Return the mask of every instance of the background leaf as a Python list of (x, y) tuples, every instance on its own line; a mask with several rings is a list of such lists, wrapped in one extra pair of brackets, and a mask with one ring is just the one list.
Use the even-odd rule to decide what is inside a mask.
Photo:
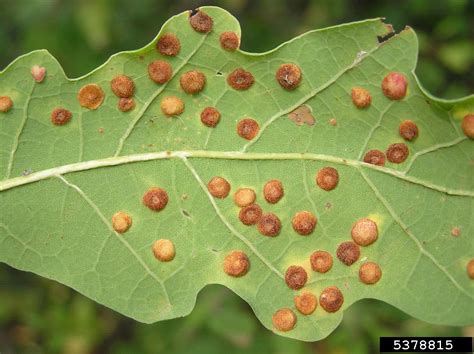
[[(1, 75), (0, 90), (13, 98), (15, 108), (2, 118), (2, 206), (1, 261), (61, 281), (104, 304), (141, 321), (149, 322), (189, 314), (198, 291), (208, 283), (223, 283), (249, 302), (263, 323), (271, 328), (271, 316), (279, 307), (291, 307), (294, 293), (283, 284), (282, 275), (289, 264), (309, 266), (308, 255), (318, 247), (333, 252), (340, 242), (349, 239), (352, 222), (367, 215), (378, 221), (381, 240), (363, 251), (363, 257), (379, 262), (384, 272), (380, 283), (369, 287), (358, 282), (356, 266), (348, 268), (337, 262), (327, 277), (311, 273), (308, 287), (318, 295), (325, 286), (336, 285), (344, 291), (344, 308), (363, 297), (380, 298), (420, 318), (437, 323), (464, 324), (472, 322), (470, 284), (464, 269), (470, 256), (467, 237), (454, 238), (449, 234), (454, 226), (461, 227), (463, 236), (473, 233), (469, 221), (472, 214), (472, 144), (461, 133), (458, 122), (468, 112), (472, 112), (473, 97), (460, 101), (437, 101), (423, 93), (411, 73), (416, 63), (417, 40), (409, 28), (380, 46), (376, 39), (389, 31), (378, 19), (308, 33), (272, 51), (261, 55), (225, 52), (218, 47), (218, 34), (226, 29), (241, 33), (236, 20), (218, 8), (204, 8), (215, 19), (214, 31), (207, 36), (195, 32), (189, 27), (186, 12), (167, 22), (162, 31), (177, 33), (183, 46), (179, 57), (170, 60), (177, 75), (162, 91), (146, 77), (146, 64), (158, 57), (153, 43), (139, 51), (118, 54), (98, 70), (78, 80), (67, 80), (58, 64), (47, 52), (37, 51), (18, 59)], [(204, 185), (213, 175), (224, 175), (234, 188), (247, 185), (260, 192), (265, 180), (277, 178), (285, 185), (285, 198), (280, 203), (263, 207), (279, 215), (283, 223), (282, 235), (268, 240), (237, 221), (237, 209), (229, 198), (217, 201), (208, 196)], [(403, 165), (379, 168), (359, 163), (362, 154), (369, 148), (385, 149), (388, 144), (399, 141), (398, 124), (408, 117), (420, 126), (420, 137), (410, 145), (410, 159)], [(313, 341), (327, 335), (341, 321), (342, 311), (329, 315), (319, 307), (311, 317), (298, 316), (298, 325), (288, 336)], [(135, 110), (126, 114), (119, 112), (108, 82), (122, 72), (134, 78), (137, 88)], [(392, 69), (409, 75), (409, 95), (403, 102), (391, 102), (380, 93), (380, 80)], [(237, 248), (249, 253), (252, 270), (242, 279), (229, 278), (222, 271), (222, 259), (229, 250)], [(303, 84), (292, 93), (280, 89), (273, 77), (279, 63), (296, 61), (303, 71)], [(204, 93), (191, 97), (179, 92), (178, 74), (195, 68), (203, 71), (209, 79)], [(107, 99), (98, 111), (88, 111), (80, 107), (75, 97), (80, 87), (92, 82), (103, 86)], [(167, 189), (171, 197), (169, 206), (157, 216), (144, 208), (140, 197), (153, 184)], [(291, 216), (298, 210), (312, 210), (320, 219), (315, 233), (306, 239), (295, 234), (290, 225)], [(257, 83), (247, 92), (236, 92), (226, 87), (225, 76), (239, 65), (253, 72)], [(316, 171), (328, 164), (339, 169), (341, 184), (329, 194), (318, 189), (313, 181)], [(164, 237), (174, 240), (178, 257), (168, 265), (158, 264), (149, 249), (154, 240)], [(160, 97), (166, 94), (181, 95), (187, 109), (180, 119), (164, 119), (159, 108)], [(248, 144), (234, 133), (237, 120), (249, 115), (261, 122), (261, 135)], [(285, 116), (304, 102), (310, 106), (318, 122), (313, 126), (297, 126)], [(133, 227), (122, 237), (111, 232), (109, 219), (118, 210), (125, 210), (133, 216)], [(350, 101), (350, 89), (355, 85), (370, 88), (374, 102), (368, 110), (357, 110)], [(207, 105), (216, 105), (224, 115), (215, 131), (202, 126), (197, 116)], [(49, 114), (59, 103), (73, 112), (73, 121), (61, 128), (50, 125)], [(46, 67), (48, 74), (44, 84), (35, 84), (28, 72), (35, 63)], [(326, 123), (336, 117), (337, 127)], [(58, 172), (71, 172), (55, 178)]]

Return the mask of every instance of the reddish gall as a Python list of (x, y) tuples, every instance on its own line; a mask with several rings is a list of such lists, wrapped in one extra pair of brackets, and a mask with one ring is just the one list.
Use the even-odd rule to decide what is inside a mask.
[(317, 272), (321, 273), (325, 273), (331, 269), (333, 264), (333, 258), (328, 252), (319, 250), (314, 252), (313, 252), (310, 257), (310, 261), (312, 269)]
[(172, 76), (172, 68), (170, 64), (164, 61), (160, 60), (155, 60), (148, 65), (148, 72), (149, 78), (153, 81), (158, 84), (163, 84), (170, 80)]
[(285, 281), (288, 287), (294, 290), (297, 290), (303, 288), (307, 281), (307, 274), (304, 268), (300, 266), (295, 266), (293, 265), (289, 267), (288, 268), (285, 274)]
[(264, 186), (263, 191), (264, 197), (267, 202), (271, 204), (276, 204), (284, 195), (284, 190), (281, 181), (275, 179), (267, 182)]
[(238, 36), (235, 32), (229, 32), (222, 32), (219, 38), (221, 47), (224, 49), (228, 51), (234, 51), (239, 48), (240, 42), (240, 40)]
[(372, 262), (369, 262), (362, 264), (359, 270), (359, 277), (360, 281), (366, 284), (373, 284), (377, 283), (380, 279), (382, 275), (382, 272), (380, 266), (376, 263)]
[(240, 277), (244, 275), (248, 272), (250, 265), (249, 260), (247, 256), (244, 252), (235, 250), (231, 252), (225, 257), (223, 267), (225, 273), (231, 276), (236, 277)]
[(295, 296), (294, 299), (295, 306), (300, 313), (304, 315), (309, 315), (314, 312), (317, 306), (317, 298), (314, 294), (310, 292), (304, 291), (299, 295)]
[(317, 223), (317, 219), (315, 215), (310, 212), (306, 211), (300, 211), (295, 214), (292, 220), (292, 224), (293, 228), (298, 234), (306, 236), (313, 232), (315, 228)]
[(403, 99), (406, 95), (407, 90), (408, 82), (406, 78), (402, 73), (396, 72), (390, 72), (383, 80), (381, 86), (384, 95), (388, 98), (392, 100), (399, 100)]
[(190, 12), (189, 22), (191, 26), (195, 31), (203, 33), (207, 33), (211, 31), (212, 31), (213, 25), (213, 19), (208, 15), (204, 12), (198, 9), (196, 12)]
[(231, 187), (228, 181), (222, 177), (213, 177), (208, 183), (207, 187), (210, 194), (216, 198), (223, 199), (227, 197), (230, 191)]
[(113, 214), (112, 219), (112, 226), (114, 230), (118, 233), (125, 233), (130, 228), (132, 224), (132, 220), (129, 214), (128, 214), (124, 212), (120, 211)]
[(103, 102), (105, 95), (101, 87), (96, 84), (87, 84), (80, 89), (78, 93), (77, 98), (81, 106), (89, 109), (94, 110), (98, 108)]
[(256, 204), (252, 204), (241, 208), (241, 209), (239, 213), (239, 218), (241, 222), (245, 225), (253, 225), (257, 224), (262, 216), (263, 211), (262, 210), (260, 206)]
[(372, 99), (370, 92), (366, 89), (359, 87), (353, 87), (351, 91), (352, 102), (357, 108), (362, 109), (367, 107), (370, 106)]
[(413, 121), (409, 120), (405, 120), (400, 124), (399, 129), (399, 133), (401, 137), (408, 141), (412, 141), (418, 137), (419, 131), (417, 126)]
[(253, 84), (254, 83), (254, 79), (253, 75), (249, 72), (241, 68), (238, 68), (233, 71), (228, 75), (227, 79), (227, 83), (233, 88), (237, 90), (246, 90), (250, 88)]
[(300, 83), (302, 78), (302, 74), (300, 68), (296, 65), (292, 63), (287, 63), (279, 66), (276, 72), (275, 76), (277, 81), (284, 89), (288, 90), (292, 90), (296, 88)]
[(167, 56), (175, 56), (179, 53), (181, 48), (179, 39), (173, 34), (165, 34), (159, 38), (156, 44), (156, 48), (160, 54)]
[(366, 164), (367, 163), (379, 166), (384, 166), (385, 162), (385, 155), (382, 151), (373, 149), (375, 150), (369, 150), (364, 156), (363, 160)]
[(287, 308), (277, 310), (272, 317), (272, 322), (274, 326), (277, 330), (285, 332), (289, 331), (293, 329), (295, 325), (297, 320), (296, 316), (292, 310)]
[(474, 114), (468, 114), (463, 117), (463, 119), (461, 125), (463, 131), (466, 136), (471, 139), (474, 139)]
[(409, 154), (409, 150), (407, 146), (403, 143), (398, 143), (394, 144), (391, 144), (388, 148), (386, 152), (387, 160), (393, 163), (399, 164), (400, 163), (404, 162), (407, 158)]
[(175, 247), (172, 241), (167, 239), (162, 239), (155, 241), (152, 246), (152, 250), (154, 255), (157, 260), (164, 262), (168, 262), (174, 259), (176, 253), (175, 251)]
[(189, 71), (183, 74), (180, 78), (180, 86), (186, 93), (191, 94), (195, 94), (200, 92), (203, 90), (206, 83), (206, 77), (202, 72), (195, 70), (192, 71)]
[(208, 127), (214, 127), (219, 123), (221, 114), (220, 113), (216, 108), (212, 107), (207, 107), (201, 112), (200, 116), (201, 122)]
[(342, 243), (338, 246), (336, 253), (337, 258), (343, 263), (348, 266), (352, 265), (354, 263), (359, 259), (360, 255), (360, 247), (355, 243), (351, 241), (347, 241)]
[(0, 112), (4, 113), (9, 112), (13, 105), (13, 102), (9, 96), (0, 96)]
[(160, 211), (165, 208), (168, 202), (168, 195), (165, 190), (161, 188), (153, 187), (148, 190), (143, 196), (142, 200), (144, 205), (150, 209), (154, 211)]
[(39, 83), (40, 83), (44, 80), (46, 72), (46, 68), (45, 67), (41, 67), (38, 65), (33, 65), (31, 69), (31, 74), (36, 82)]
[(250, 188), (240, 188), (235, 192), (234, 197), (234, 202), (237, 206), (242, 207), (244, 207), (254, 203), (256, 199), (256, 194), (254, 190)]
[(119, 110), (123, 112), (127, 112), (134, 109), (135, 107), (135, 102), (133, 98), (120, 98), (118, 102), (118, 106)]
[(451, 235), (455, 237), (459, 237), (461, 234), (461, 229), (458, 227), (453, 227), (451, 230)]
[(367, 246), (373, 243), (377, 240), (378, 236), (378, 229), (377, 225), (373, 220), (366, 218), (362, 218), (354, 223), (351, 231), (351, 235), (354, 242), (361, 246)]
[(253, 119), (249, 118), (245, 118), (241, 120), (240, 120), (237, 125), (237, 134), (241, 137), (247, 140), (251, 140), (255, 138), (257, 135), (259, 131), (259, 125), (257, 121)]
[(176, 116), (181, 114), (184, 110), (184, 102), (179, 98), (175, 96), (168, 96), (164, 98), (163, 99), (160, 104), (161, 111), (167, 116)]
[(319, 187), (324, 190), (328, 191), (332, 190), (337, 187), (339, 180), (339, 175), (336, 169), (331, 167), (325, 167), (318, 171), (316, 178), (316, 182)]
[(122, 98), (128, 98), (132, 96), (133, 96), (135, 89), (135, 85), (132, 79), (129, 77), (125, 75), (119, 75), (115, 77), (114, 77), (111, 82), (111, 88), (113, 92), (117, 97)]
[(467, 275), (468, 273), (469, 278), (474, 279), (474, 258), (468, 262), (468, 263), (466, 267)]
[(327, 312), (332, 313), (338, 311), (341, 307), (343, 305), (344, 299), (342, 292), (335, 286), (331, 286), (323, 290), (319, 298), (319, 302), (322, 308)]
[(55, 125), (59, 126), (67, 124), (71, 119), (72, 118), (72, 114), (69, 110), (62, 108), (57, 108), (52, 111), (51, 116), (51, 122)]
[(257, 228), (260, 233), (265, 236), (273, 237), (277, 236), (280, 232), (281, 228), (281, 222), (280, 220), (275, 214), (271, 213), (264, 213), (260, 218), (257, 225)]

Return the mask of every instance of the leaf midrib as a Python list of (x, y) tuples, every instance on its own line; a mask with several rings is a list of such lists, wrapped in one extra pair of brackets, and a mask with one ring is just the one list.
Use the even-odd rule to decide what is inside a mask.
[[(404, 172), (370, 164), (357, 160), (322, 154), (308, 153), (246, 153), (234, 151), (184, 150), (182, 151), (165, 151), (149, 153), (137, 154), (85, 161), (56, 167), (44, 170), (27, 175), (5, 180), (0, 183), (0, 191), (8, 190), (20, 186), (36, 182), (61, 175), (89, 170), (97, 168), (116, 166), (128, 163), (142, 162), (165, 159), (178, 158), (202, 158), (232, 160), (307, 160), (319, 161), (354, 167), (358, 169), (368, 169), (377, 171), (420, 186), (446, 194), (467, 197), (474, 197), (474, 191), (459, 189), (452, 189), (409, 175)], [(464, 139), (455, 139), (452, 145), (446, 144), (440, 147), (452, 146), (466, 140)], [(427, 153), (435, 151), (430, 149)]]

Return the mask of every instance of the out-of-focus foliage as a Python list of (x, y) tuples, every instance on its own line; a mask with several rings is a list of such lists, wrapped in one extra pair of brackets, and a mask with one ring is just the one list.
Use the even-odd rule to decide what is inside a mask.
[(174, 14), (206, 4), (213, 4), (227, 9), (240, 20), (244, 35), (242, 46), (243, 50), (263, 52), (308, 30), (364, 19), (383, 16), (398, 31), (409, 25), (415, 29), (420, 39), (420, 57), (417, 72), (423, 83), (432, 94), (442, 97), (459, 97), (471, 93), (474, 83), (474, 0), (448, 0), (438, 1), (424, 0), (406, 1), (336, 0), (231, 0), (209, 1), (168, 0), (0, 0), (0, 68), (4, 66), (19, 55), (40, 48), (47, 48), (61, 63), (70, 77), (82, 76), (102, 63), (112, 54), (122, 50), (133, 49), (143, 46), (157, 33), (163, 23)]
[[(408, 24), (416, 30), (420, 41), (420, 56), (417, 73), (424, 85), (434, 94), (445, 97), (458, 97), (472, 92), (474, 87), (474, 2), (470, 0), (451, 0), (437, 1), (303, 0), (281, 1), (223, 0), (214, 2), (142, 0), (0, 0), (0, 68), (17, 56), (37, 48), (47, 48), (61, 63), (70, 77), (80, 76), (101, 64), (113, 53), (145, 45), (158, 31), (164, 21), (178, 12), (205, 4), (214, 4), (228, 9), (240, 20), (244, 35), (241, 48), (248, 51), (265, 51), (307, 30), (383, 15), (398, 31)], [(192, 314), (186, 318), (146, 325), (127, 319), (54, 282), (2, 266), (0, 272), (0, 348), (1, 354), (22, 353), (65, 353), (69, 354), (106, 353), (233, 353), (378, 353), (378, 337), (383, 335), (404, 336), (456, 336), (473, 330), (429, 325), (413, 319), (394, 308), (379, 302), (364, 301), (352, 307), (345, 315), (341, 327), (326, 339), (314, 344), (298, 342), (273, 335), (259, 324), (246, 303), (223, 287), (208, 287), (203, 291)]]
[(435, 326), (413, 319), (393, 307), (378, 301), (365, 300), (353, 306), (346, 312), (341, 326), (326, 339), (312, 344), (276, 336), (262, 326), (244, 301), (222, 286), (213, 286), (205, 288), (198, 298), (197, 304), (191, 315), (184, 318), (161, 322), (150, 325), (141, 324), (121, 316), (59, 284), (33, 275), (20, 272), (3, 265), (0, 274), (0, 286), (8, 291), (0, 291), (0, 350), (2, 354), (22, 353), (107, 354), (165, 353), (222, 354), (244, 353), (307, 354), (313, 353), (338, 354), (378, 353), (378, 341), (380, 336), (459, 336), (463, 334), (463, 328)]

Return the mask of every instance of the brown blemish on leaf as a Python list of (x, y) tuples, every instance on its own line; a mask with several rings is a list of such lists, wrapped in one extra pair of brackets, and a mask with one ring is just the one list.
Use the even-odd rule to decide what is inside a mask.
[(315, 215), (310, 212), (306, 211), (300, 211), (295, 214), (292, 220), (292, 224), (293, 228), (298, 234), (306, 236), (312, 233), (317, 223), (317, 219)]
[(240, 40), (238, 36), (235, 32), (228, 31), (228, 32), (222, 32), (219, 38), (221, 47), (226, 50), (229, 51), (234, 51), (239, 48), (240, 42)]
[(172, 75), (172, 68), (170, 64), (164, 61), (160, 60), (155, 60), (148, 65), (148, 74), (150, 79), (156, 83), (161, 84), (163, 84), (171, 79)]
[(165, 34), (159, 38), (156, 44), (156, 48), (160, 54), (167, 56), (175, 56), (180, 52), (180, 48), (181, 48), (179, 39), (174, 35), (172, 34)]
[(370, 106), (372, 98), (370, 92), (366, 89), (359, 87), (353, 87), (351, 91), (352, 102), (357, 108), (362, 109), (367, 107)]
[(129, 214), (126, 213), (121, 211), (119, 211), (112, 215), (112, 226), (115, 231), (122, 234), (126, 232), (130, 228), (132, 224), (132, 220)]
[(213, 19), (208, 15), (204, 12), (198, 9), (196, 12), (190, 12), (189, 22), (191, 26), (195, 31), (203, 33), (207, 33), (211, 31), (212, 31), (213, 25)]
[(300, 84), (302, 77), (301, 71), (299, 67), (292, 63), (287, 63), (279, 66), (279, 68), (277, 69), (275, 77), (279, 84), (284, 88), (288, 90), (292, 90), (296, 88)]
[(190, 94), (194, 94), (198, 93), (203, 90), (206, 83), (206, 77), (202, 72), (195, 70), (192, 71), (189, 71), (183, 74), (180, 78), (180, 86), (186, 93)]
[(248, 272), (250, 265), (249, 259), (245, 253), (241, 251), (232, 251), (225, 257), (224, 262), (223, 268), (225, 273), (231, 276), (236, 277), (240, 277), (244, 275)]
[(466, 270), (468, 275), (470, 279), (474, 279), (474, 258), (467, 263)]
[(383, 80), (381, 86), (384, 95), (388, 98), (392, 100), (399, 100), (403, 99), (406, 95), (408, 83), (406, 77), (402, 73), (394, 72), (390, 72)]
[(180, 115), (184, 110), (184, 102), (179, 98), (175, 96), (168, 96), (164, 98), (163, 99), (160, 104), (161, 111), (167, 116), (171, 116)]
[(127, 112), (131, 110), (135, 107), (135, 102), (133, 98), (120, 98), (118, 102), (118, 106), (119, 110), (123, 112)]
[(264, 197), (267, 202), (272, 204), (276, 204), (284, 195), (284, 190), (281, 181), (275, 179), (267, 182), (264, 186), (263, 191)]
[(316, 178), (316, 182), (319, 187), (324, 190), (328, 191), (332, 190), (337, 187), (339, 180), (339, 175), (336, 169), (331, 167), (325, 167), (318, 171)]
[(463, 131), (466, 136), (471, 139), (474, 139), (474, 114), (468, 114), (463, 117), (463, 119), (461, 125)]
[(310, 259), (311, 266), (314, 271), (321, 273), (325, 273), (331, 269), (333, 264), (333, 259), (331, 255), (329, 253), (325, 251), (317, 250), (311, 254)]
[(125, 75), (119, 75), (112, 79), (111, 82), (111, 88), (113, 92), (117, 97), (122, 98), (128, 98), (134, 95), (135, 87), (133, 80), (129, 77)]
[(335, 286), (331, 286), (323, 290), (320, 296), (319, 301), (320, 304), (323, 309), (328, 312), (331, 313), (338, 311), (341, 307), (343, 305), (344, 299), (342, 292)]
[(240, 120), (237, 125), (237, 132), (239, 136), (247, 140), (251, 140), (256, 137), (259, 131), (259, 125), (257, 121), (253, 119), (249, 118), (245, 118), (241, 120)]
[(103, 129), (105, 128), (99, 128), (98, 131), (100, 134), (103, 134), (105, 130)]
[(67, 124), (71, 119), (72, 118), (72, 114), (69, 110), (62, 108), (57, 108), (52, 111), (51, 116), (51, 122), (55, 125), (59, 126)]
[(31, 74), (36, 82), (39, 83), (40, 83), (44, 80), (46, 72), (46, 68), (45, 67), (41, 67), (38, 65), (33, 65), (31, 69)]
[(288, 268), (285, 274), (285, 281), (288, 287), (294, 290), (297, 290), (303, 288), (307, 281), (307, 274), (304, 268), (300, 266), (297, 266), (293, 265), (289, 267)]
[(373, 243), (377, 240), (378, 236), (378, 229), (377, 224), (373, 221), (367, 218), (362, 218), (354, 223), (351, 232), (352, 239), (360, 246), (367, 246)]
[(245, 207), (249, 205), (254, 203), (256, 199), (256, 194), (254, 190), (250, 188), (240, 188), (235, 192), (234, 197), (234, 201), (237, 206), (241, 207)]
[(161, 188), (153, 187), (148, 190), (143, 196), (142, 200), (144, 205), (150, 209), (154, 211), (160, 211), (165, 208), (168, 202), (168, 195), (165, 190)]
[(337, 125), (337, 120), (334, 118), (333, 118), (328, 121), (330, 125), (335, 126)]
[(201, 113), (200, 118), (202, 123), (208, 127), (214, 128), (212, 127), (214, 127), (219, 123), (221, 114), (220, 113), (216, 108), (212, 107), (206, 107)]
[(168, 262), (174, 259), (175, 255), (176, 254), (174, 245), (172, 241), (167, 239), (159, 239), (153, 243), (152, 250), (154, 255), (157, 260), (164, 262)]
[(385, 162), (385, 155), (382, 151), (373, 149), (375, 150), (369, 150), (365, 155), (363, 159), (364, 162), (367, 163), (379, 166), (384, 166)]
[(264, 214), (263, 214), (258, 222), (257, 226), (258, 230), (262, 235), (266, 236), (273, 237), (277, 236), (280, 232), (281, 228), (281, 224), (280, 220), (275, 214), (271, 213), (266, 213)]
[(304, 124), (311, 126), (315, 124), (315, 119), (313, 115), (312, 116), (312, 111), (310, 107), (306, 105), (302, 105), (297, 108), (288, 115), (289, 119), (295, 122), (297, 124), (296, 125), (300, 126)]
[(405, 120), (400, 124), (399, 129), (399, 133), (401, 137), (408, 141), (411, 141), (418, 137), (419, 131), (417, 126), (413, 121), (409, 120)]
[(348, 266), (352, 265), (354, 263), (359, 259), (360, 255), (360, 247), (355, 243), (351, 241), (347, 241), (342, 243), (338, 246), (336, 253), (338, 259), (343, 263)]
[(213, 177), (208, 183), (208, 190), (211, 195), (217, 198), (222, 199), (223, 199), (227, 197), (230, 191), (231, 187), (228, 181), (225, 179), (221, 177)]
[(262, 211), (261, 207), (257, 204), (252, 204), (242, 208), (241, 209), (239, 213), (239, 218), (241, 222), (245, 225), (254, 225), (258, 223), (262, 216)]
[(98, 108), (103, 102), (105, 95), (102, 89), (99, 85), (95, 84), (87, 84), (80, 89), (78, 93), (77, 98), (81, 106), (89, 109), (94, 110)]
[(237, 90), (246, 90), (250, 88), (253, 84), (254, 83), (254, 79), (253, 75), (249, 72), (241, 68), (237, 68), (239, 69), (236, 69), (228, 75), (227, 80), (228, 84), (233, 88)]
[(0, 112), (4, 113), (9, 112), (13, 105), (13, 102), (9, 96), (0, 96)]
[(386, 154), (387, 158), (390, 162), (399, 164), (405, 161), (409, 154), (409, 150), (407, 146), (403, 143), (397, 143), (395, 144), (391, 144), (388, 148), (386, 152)]
[(459, 237), (461, 234), (461, 229), (458, 227), (453, 227), (451, 231), (451, 235), (455, 237)]
[(292, 310), (287, 308), (277, 310), (274, 315), (272, 317), (272, 322), (275, 328), (280, 331), (286, 332), (292, 330), (296, 324), (297, 318), (293, 311)]
[(308, 315), (312, 314), (315, 310), (317, 306), (317, 299), (316, 297), (313, 293), (305, 291), (299, 295), (295, 296), (294, 299), (295, 306), (300, 313), (304, 315)]
[(359, 270), (359, 277), (360, 281), (366, 284), (373, 284), (377, 283), (380, 279), (382, 275), (382, 272), (380, 266), (376, 263), (372, 262), (369, 262), (362, 264)]

